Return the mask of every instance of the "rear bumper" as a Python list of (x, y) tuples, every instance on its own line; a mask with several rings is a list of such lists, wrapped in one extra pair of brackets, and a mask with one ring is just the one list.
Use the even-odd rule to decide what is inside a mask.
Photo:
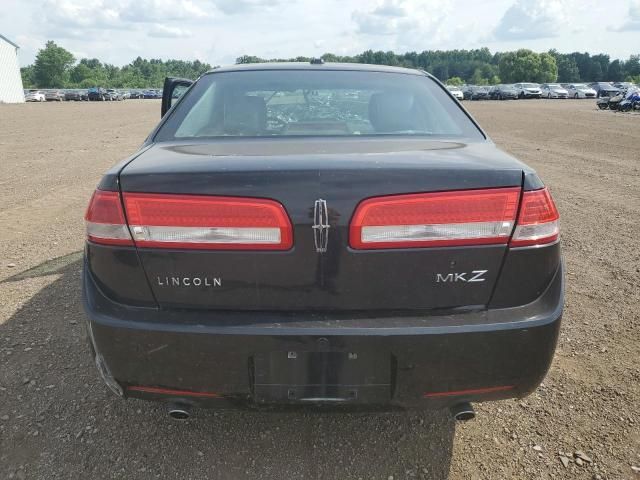
[[(124, 396), (182, 402), (209, 407), (317, 404), (336, 404), (363, 407), (375, 405), (405, 408), (441, 408), (467, 401), (474, 402), (526, 396), (540, 384), (550, 365), (554, 353), (561, 320), (563, 300), (563, 276), (560, 268), (549, 287), (536, 301), (522, 307), (426, 316), (371, 317), (363, 314), (243, 312), (172, 311), (123, 306), (108, 299), (98, 288), (85, 267), (83, 277), (83, 303), (87, 313), (89, 336), (102, 373), (116, 382)], [(330, 358), (335, 375), (326, 385), (310, 384), (308, 380), (318, 364), (305, 363), (312, 356), (317, 359), (319, 351), (322, 358)], [(292, 371), (283, 374), (281, 367)]]

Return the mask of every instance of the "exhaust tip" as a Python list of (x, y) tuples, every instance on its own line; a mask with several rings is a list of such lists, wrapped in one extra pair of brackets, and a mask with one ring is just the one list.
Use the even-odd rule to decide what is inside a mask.
[(466, 401), (465, 403), (459, 404), (451, 408), (451, 412), (453, 417), (456, 421), (468, 421), (474, 419), (476, 415), (472, 405)]
[(169, 416), (175, 420), (183, 421), (189, 419), (191, 415), (190, 408), (185, 405), (178, 405), (174, 404), (170, 406), (168, 412)]

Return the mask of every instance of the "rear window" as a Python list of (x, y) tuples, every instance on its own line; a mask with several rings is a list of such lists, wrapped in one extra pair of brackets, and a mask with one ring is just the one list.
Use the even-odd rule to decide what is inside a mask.
[(333, 70), (257, 70), (213, 73), (202, 77), (180, 102), (155, 137), (155, 141), (182, 140), (212, 137), (348, 136), (375, 135), (438, 136), (450, 137), (483, 138), (480, 132), (452, 98), (434, 80), (422, 75), (380, 72)]

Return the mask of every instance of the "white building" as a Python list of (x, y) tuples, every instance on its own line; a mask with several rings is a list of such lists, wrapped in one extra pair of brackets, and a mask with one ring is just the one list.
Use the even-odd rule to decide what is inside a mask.
[(22, 81), (17, 54), (19, 47), (5, 37), (0, 34), (0, 103), (22, 103), (25, 101)]

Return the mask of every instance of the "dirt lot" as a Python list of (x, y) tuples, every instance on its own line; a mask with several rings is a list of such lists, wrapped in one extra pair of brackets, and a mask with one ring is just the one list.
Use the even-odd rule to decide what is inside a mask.
[(0, 394), (0, 479), (143, 478), (183, 479), (294, 478), (379, 479), (430, 478), (475, 479), (640, 479), (632, 467), (640, 467), (640, 245), (640, 116), (597, 111), (592, 101), (533, 101), (472, 103), (467, 105), (498, 145), (535, 167), (552, 190), (561, 212), (568, 285), (565, 316), (556, 358), (544, 384), (530, 398), (477, 406), (478, 416), (474, 422), (455, 426), (445, 413), (414, 413), (334, 415), (325, 413), (273, 414), (200, 411), (184, 424), (171, 421), (160, 406), (136, 401), (121, 402), (105, 390), (91, 362), (85, 340), (79, 288), (80, 254), (83, 243), (82, 217), (87, 200), (104, 170), (136, 149), (159, 118), (158, 101), (130, 101), (122, 103), (73, 103), (0, 106)]

